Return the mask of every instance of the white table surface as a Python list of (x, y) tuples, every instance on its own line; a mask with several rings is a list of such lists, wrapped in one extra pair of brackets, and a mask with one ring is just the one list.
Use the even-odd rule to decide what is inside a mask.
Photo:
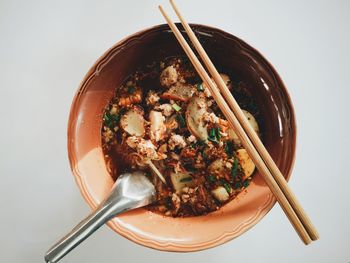
[[(350, 59), (350, 1), (222, 1), (177, 1), (188, 21), (216, 26), (237, 35), (262, 52), (277, 69), (289, 89), (295, 106), (298, 126), (298, 138), (297, 157), (294, 171), (290, 184), (319, 230), (322, 239), (307, 247), (301, 243), (279, 206), (275, 206), (262, 221), (242, 236), (219, 247), (205, 251), (187, 254), (162, 252), (146, 248), (133, 243), (118, 235), (105, 226), (65, 258), (61, 262), (165, 262), (169, 263), (192, 262), (350, 262), (350, 175), (347, 166), (350, 162), (348, 150), (350, 143), (349, 109)], [(66, 133), (68, 116), (71, 102), (79, 83), (89, 68), (102, 53), (120, 39), (143, 28), (164, 22), (156, 7), (161, 2), (170, 11), (167, 1), (143, 1), (131, 0), (92, 1), (0, 0), (0, 112), (1, 120), (0, 143), (0, 262), (43, 262), (43, 254), (53, 243), (88, 213), (89, 209), (81, 197), (69, 168), (66, 145)]]

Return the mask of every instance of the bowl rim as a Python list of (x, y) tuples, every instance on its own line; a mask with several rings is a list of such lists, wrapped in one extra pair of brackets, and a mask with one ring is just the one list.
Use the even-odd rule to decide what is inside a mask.
[[(247, 231), (257, 224), (272, 208), (276, 204), (276, 200), (272, 193), (269, 193), (268, 201), (250, 223), (237, 231), (230, 234), (225, 234), (218, 238), (205, 243), (188, 245), (166, 244), (159, 243), (151, 240), (146, 240), (143, 238), (139, 238), (135, 235), (130, 235), (128, 231), (124, 231), (111, 220), (107, 224), (112, 230), (129, 240), (141, 245), (154, 249), (163, 251), (182, 252), (191, 252), (203, 250), (215, 247), (223, 244), (239, 236)], [(70, 152), (71, 136), (72, 123), (74, 118), (74, 106), (83, 89), (98, 69), (97, 68), (106, 57), (116, 48), (125, 44), (130, 39), (141, 35), (146, 32), (156, 30), (161, 30), (168, 27), (170, 29), (167, 24), (158, 24), (138, 31), (121, 39), (103, 53), (90, 68), (81, 81), (75, 94), (72, 101), (70, 111), (68, 122), (67, 137), (68, 156), (72, 173), (81, 194), (91, 209), (94, 209), (96, 205), (94, 203), (91, 199), (79, 177), (75, 172), (73, 167), (74, 163), (72, 153)], [(294, 131), (291, 138), (291, 142), (294, 146), (294, 150), (291, 157), (291, 162), (288, 174), (286, 176), (286, 180), (289, 181), (294, 167), (297, 147), (297, 125), (294, 106), (287, 88), (276, 69), (262, 53), (242, 39), (230, 33), (216, 27), (195, 23), (190, 23), (190, 26), (196, 29), (197, 27), (211, 30), (226, 35), (237, 40), (241, 44), (246, 45), (253, 52), (260, 57), (266, 66), (270, 68), (275, 78), (280, 84), (285, 96), (285, 100), (289, 107), (292, 118), (291, 120)], [(180, 22), (175, 25), (181, 26)]]

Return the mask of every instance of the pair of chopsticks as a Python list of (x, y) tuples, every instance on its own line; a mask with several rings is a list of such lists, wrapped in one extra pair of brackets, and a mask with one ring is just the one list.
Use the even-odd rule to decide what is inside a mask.
[(317, 231), (290, 188), (282, 174), (257, 135), (249, 123), (242, 111), (213, 64), (189, 25), (185, 20), (178, 9), (173, 0), (170, 0), (171, 5), (181, 22), (194, 47), (214, 80), (214, 83), (199, 60), (174, 23), (160, 5), (159, 9), (183, 49), (201, 78), (207, 85), (213, 97), (228, 121), (230, 125), (236, 132), (244, 147), (260, 172), (268, 186), (274, 195), (293, 226), (300, 237), (306, 245), (319, 238)]

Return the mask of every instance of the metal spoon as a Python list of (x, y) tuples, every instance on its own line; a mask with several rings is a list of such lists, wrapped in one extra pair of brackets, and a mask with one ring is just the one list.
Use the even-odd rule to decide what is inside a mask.
[(144, 172), (125, 173), (119, 176), (111, 191), (110, 195), (101, 203), (95, 211), (82, 221), (75, 227), (64, 237), (56, 243), (53, 247), (49, 249), (45, 255), (45, 261), (49, 263), (53, 263), (57, 262), (94, 232), (105, 223), (120, 213), (147, 205), (155, 201), (156, 192), (154, 186), (145, 175)]

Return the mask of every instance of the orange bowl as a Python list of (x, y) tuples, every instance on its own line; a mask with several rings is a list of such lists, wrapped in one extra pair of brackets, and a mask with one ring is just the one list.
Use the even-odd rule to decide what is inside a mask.
[[(169, 56), (184, 56), (183, 52), (167, 25), (160, 25), (136, 33), (119, 42), (102, 55), (86, 74), (74, 98), (71, 109), (68, 128), (68, 149), (71, 168), (83, 197), (91, 208), (95, 208), (108, 193), (114, 182), (107, 170), (101, 146), (101, 136), (102, 116), (104, 109), (114, 94), (115, 90), (127, 76), (134, 72), (138, 67)], [(242, 234), (260, 221), (275, 204), (275, 199), (259, 173), (257, 171), (249, 188), (235, 199), (213, 213), (203, 216), (184, 218), (173, 218), (154, 213), (142, 208), (117, 216), (107, 224), (111, 229), (136, 243), (156, 249), (170, 251), (197, 251), (220, 245)], [(206, 51), (218, 68), (248, 83), (260, 109), (264, 121), (261, 128), (264, 144), (284, 175), (289, 179), (295, 158), (296, 128), (293, 106), (284, 84), (274, 68), (259, 52), (237, 37), (218, 29), (201, 25), (192, 25)], [(177, 25), (183, 31), (182, 27)]]

